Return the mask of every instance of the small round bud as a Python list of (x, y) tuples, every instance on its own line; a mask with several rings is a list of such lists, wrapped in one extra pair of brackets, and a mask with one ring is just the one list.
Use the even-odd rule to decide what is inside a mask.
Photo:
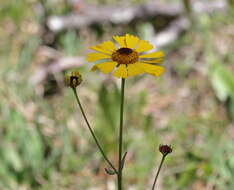
[(172, 152), (172, 150), (171, 146), (167, 145), (161, 145), (159, 146), (159, 150), (163, 155), (164, 156), (165, 156), (170, 153)]
[(82, 77), (80, 73), (78, 71), (74, 71), (70, 74), (66, 74), (65, 77), (65, 82), (66, 86), (71, 86), (69, 87), (75, 88), (79, 85), (80, 85), (82, 81)]

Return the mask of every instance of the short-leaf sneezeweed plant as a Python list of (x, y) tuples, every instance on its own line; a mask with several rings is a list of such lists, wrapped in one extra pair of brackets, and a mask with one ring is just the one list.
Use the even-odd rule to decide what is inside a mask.
[(164, 71), (163, 67), (155, 64), (159, 64), (163, 62), (164, 54), (162, 51), (156, 51), (146, 54), (145, 52), (153, 49), (153, 47), (148, 41), (142, 40), (137, 37), (132, 35), (127, 34), (124, 36), (113, 36), (113, 38), (117, 44), (117, 48), (113, 41), (106, 41), (98, 45), (91, 47), (92, 50), (97, 51), (88, 54), (87, 59), (90, 62), (102, 61), (94, 65), (92, 69), (93, 71), (97, 70), (97, 69), (106, 74), (113, 71), (113, 75), (119, 78), (126, 78), (130, 76), (138, 75), (144, 73), (148, 73), (155, 76), (160, 76)]
[[(137, 37), (132, 35), (127, 34), (124, 36), (115, 36), (113, 37), (118, 47), (115, 46), (114, 42), (110, 41), (107, 41), (95, 46), (91, 47), (91, 49), (97, 52), (89, 53), (86, 59), (91, 62), (99, 61), (93, 66), (92, 71), (99, 70), (105, 74), (110, 73), (113, 71), (113, 75), (121, 79), (121, 90), (120, 113), (120, 119), (119, 136), (118, 143), (119, 147), (118, 156), (118, 167), (115, 167), (113, 163), (109, 160), (107, 156), (103, 150), (88, 120), (80, 101), (76, 88), (82, 81), (81, 75), (77, 72), (73, 72), (65, 77), (65, 83), (72, 88), (78, 105), (84, 118), (90, 132), (95, 142), (103, 157), (108, 164), (110, 168), (105, 168), (106, 173), (110, 175), (117, 175), (117, 180), (118, 190), (122, 190), (123, 187), (122, 182), (122, 172), (124, 168), (124, 164), (127, 153), (126, 151), (123, 155), (123, 121), (124, 105), (124, 101), (125, 79), (130, 76), (133, 76), (141, 74), (146, 73), (156, 76), (160, 76), (164, 72), (164, 68), (158, 64), (163, 63), (164, 53), (161, 51), (155, 51), (148, 53), (144, 53), (154, 48), (148, 41), (141, 40)], [(164, 160), (167, 154), (171, 152), (170, 146), (160, 146), (160, 151), (163, 155), (159, 168), (156, 175), (152, 189), (153, 190), (155, 186), (158, 176)]]

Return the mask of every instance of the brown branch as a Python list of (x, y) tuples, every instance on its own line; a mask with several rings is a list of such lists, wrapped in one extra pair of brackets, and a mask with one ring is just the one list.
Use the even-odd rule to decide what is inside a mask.
[[(184, 9), (182, 4), (164, 4), (154, 1), (142, 5), (127, 7), (100, 6), (97, 7), (92, 5), (85, 4), (80, 8), (82, 8), (78, 13), (74, 13), (64, 16), (53, 16), (49, 17), (47, 24), (50, 29), (55, 32), (65, 29), (74, 28), (79, 28), (89, 26), (95, 23), (107, 23), (122, 24), (126, 24), (130, 22), (135, 19), (139, 19), (151, 17), (155, 17), (158, 15), (170, 16), (175, 17), (180, 16), (184, 13)], [(227, 9), (227, 4), (225, 0), (220, 0), (205, 2), (201, 0), (192, 1), (191, 7), (194, 13), (210, 13), (214, 11), (223, 11)]]
[(174, 16), (178, 15), (183, 11), (183, 7), (178, 4), (162, 4), (154, 1), (141, 5), (129, 7), (124, 7), (102, 6), (98, 7), (90, 5), (85, 5), (79, 13), (73, 13), (66, 16), (52, 16), (49, 18), (47, 23), (49, 28), (53, 31), (59, 31), (64, 29), (73, 28), (79, 28), (88, 26), (95, 23), (111, 23), (118, 24), (129, 23), (134, 19), (152, 17), (152, 16), (161, 15)]
[(36, 84), (41, 82), (45, 79), (48, 74), (52, 74), (57, 73), (64, 71), (68, 69), (72, 69), (73, 68), (82, 66), (84, 63), (84, 59), (81, 57), (63, 57), (55, 61), (48, 66), (43, 66), (39, 69), (38, 69), (36, 73), (32, 76), (30, 82), (31, 80), (32, 84)]
[(180, 17), (174, 21), (170, 23), (170, 25), (161, 32), (157, 33), (151, 40), (150, 38), (151, 43), (156, 47), (162, 47), (167, 45), (175, 41), (183, 31), (187, 30), (190, 26), (191, 25), (189, 19), (185, 17)]

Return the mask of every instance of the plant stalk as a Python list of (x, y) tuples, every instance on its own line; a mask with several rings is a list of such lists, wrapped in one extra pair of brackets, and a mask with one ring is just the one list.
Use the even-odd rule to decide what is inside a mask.
[(119, 137), (119, 152), (118, 169), (118, 190), (122, 190), (122, 168), (123, 170), (122, 165), (122, 153), (123, 137), (123, 120), (124, 104), (124, 92), (125, 84), (125, 80), (126, 79), (122, 78), (121, 83), (121, 94), (120, 111), (120, 120)]
[(114, 171), (117, 175), (118, 173), (118, 172), (116, 168), (115, 168), (111, 162), (107, 157), (101, 146), (96, 137), (93, 130), (92, 129), (87, 118), (82, 106), (77, 93), (76, 90), (76, 88), (72, 88), (77, 101), (79, 107), (84, 118), (90, 132), (95, 142), (103, 157), (110, 166)]
[(152, 188), (152, 190), (154, 190), (158, 177), (161, 169), (164, 161), (166, 157), (166, 155), (163, 155), (159, 166), (156, 174)]

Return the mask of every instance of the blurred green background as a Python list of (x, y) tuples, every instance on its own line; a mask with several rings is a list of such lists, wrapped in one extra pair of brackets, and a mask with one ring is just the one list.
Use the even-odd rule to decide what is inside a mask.
[[(168, 71), (159, 79), (146, 75), (127, 78), (124, 141), (125, 148), (128, 152), (124, 174), (125, 189), (138, 190), (150, 189), (155, 171), (161, 156), (157, 149), (160, 143), (171, 144), (174, 149), (172, 154), (168, 156), (159, 179), (158, 189), (171, 190), (234, 190), (234, 53), (234, 20), (233, 1), (217, 1), (220, 8), (204, 12), (199, 4), (193, 5), (196, 1), (162, 0), (156, 2), (167, 6), (158, 14), (147, 15), (147, 11), (139, 12), (137, 17), (120, 24), (105, 20), (77, 27), (63, 27), (60, 31), (61, 23), (58, 19), (49, 24), (50, 16), (83, 15), (99, 8), (126, 8), (141, 7), (150, 1), (136, 0), (127, 1), (109, 0), (82, 1), (78, 0), (1, 0), (0, 5), (0, 159), (0, 190), (115, 190), (115, 176), (108, 176), (104, 171), (106, 165), (95, 145), (77, 108), (71, 89), (65, 88), (63, 84), (64, 73), (78, 67), (83, 75), (84, 82), (77, 90), (94, 129), (110, 159), (117, 165), (117, 144), (119, 104), (119, 80), (102, 74), (89, 72), (92, 64), (86, 62), (84, 58), (89, 46), (110, 39), (112, 35), (120, 35), (128, 32), (150, 41), (170, 28), (171, 24), (183, 17), (189, 25), (181, 30), (176, 37), (160, 47), (167, 55), (164, 65)], [(215, 0), (202, 0), (208, 9)], [(167, 40), (172, 38), (165, 34), (160, 40)], [(115, 17), (121, 21), (123, 13)], [(177, 29), (172, 29), (170, 34), (177, 33)], [(176, 6), (172, 11), (168, 8)], [(83, 20), (75, 17), (75, 21)]]

